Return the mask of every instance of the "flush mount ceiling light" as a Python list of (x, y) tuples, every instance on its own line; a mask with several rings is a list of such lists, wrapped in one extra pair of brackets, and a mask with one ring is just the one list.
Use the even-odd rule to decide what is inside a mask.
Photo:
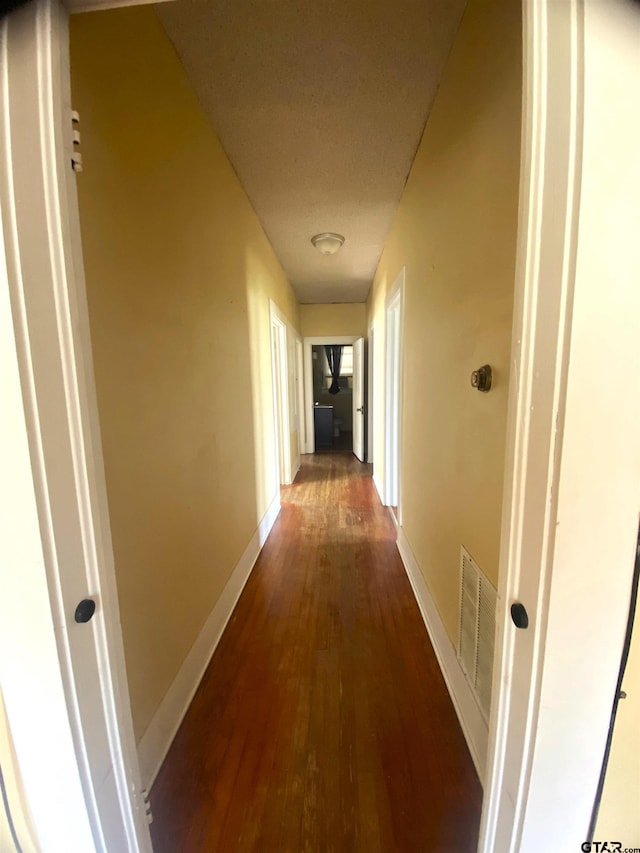
[(333, 255), (339, 250), (345, 241), (345, 237), (339, 234), (331, 232), (326, 232), (313, 236), (311, 239), (312, 244), (322, 253), (326, 255)]

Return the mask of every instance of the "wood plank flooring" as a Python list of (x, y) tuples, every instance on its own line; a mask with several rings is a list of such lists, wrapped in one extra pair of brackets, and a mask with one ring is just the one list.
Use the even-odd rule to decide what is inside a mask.
[(379, 505), (368, 467), (345, 453), (305, 456), (295, 484), (283, 490), (283, 507), (151, 792), (153, 845), (156, 853), (263, 851), (270, 853), (380, 853), (388, 851), (463, 853), (477, 848), (482, 791), (395, 544), (395, 530), (386, 510)]
[(351, 431), (340, 432), (339, 437), (334, 437), (333, 442), (331, 447), (320, 447), (316, 449), (316, 453), (353, 453), (353, 435)]

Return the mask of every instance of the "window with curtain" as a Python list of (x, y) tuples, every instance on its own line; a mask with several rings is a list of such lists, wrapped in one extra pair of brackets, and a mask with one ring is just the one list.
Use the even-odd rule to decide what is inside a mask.
[[(346, 381), (340, 382), (340, 387), (342, 391), (350, 391), (352, 387), (353, 365), (353, 347), (349, 345), (344, 345), (342, 351), (340, 369), (340, 377)], [(332, 381), (332, 377), (326, 353), (323, 347), (322, 351), (323, 369), (325, 383), (327, 390), (331, 385)]]

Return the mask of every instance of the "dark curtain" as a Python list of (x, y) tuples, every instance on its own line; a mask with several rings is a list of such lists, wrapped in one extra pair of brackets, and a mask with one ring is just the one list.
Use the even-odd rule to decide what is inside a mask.
[(340, 392), (339, 382), (341, 359), (343, 349), (342, 345), (330, 346), (325, 346), (325, 350), (332, 378), (332, 382), (328, 392), (334, 395)]

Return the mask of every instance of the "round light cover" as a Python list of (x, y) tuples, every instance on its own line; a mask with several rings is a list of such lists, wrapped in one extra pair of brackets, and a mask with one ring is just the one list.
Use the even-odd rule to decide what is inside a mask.
[(312, 244), (322, 253), (326, 255), (333, 255), (339, 250), (345, 241), (345, 237), (339, 234), (331, 232), (325, 232), (311, 237)]

